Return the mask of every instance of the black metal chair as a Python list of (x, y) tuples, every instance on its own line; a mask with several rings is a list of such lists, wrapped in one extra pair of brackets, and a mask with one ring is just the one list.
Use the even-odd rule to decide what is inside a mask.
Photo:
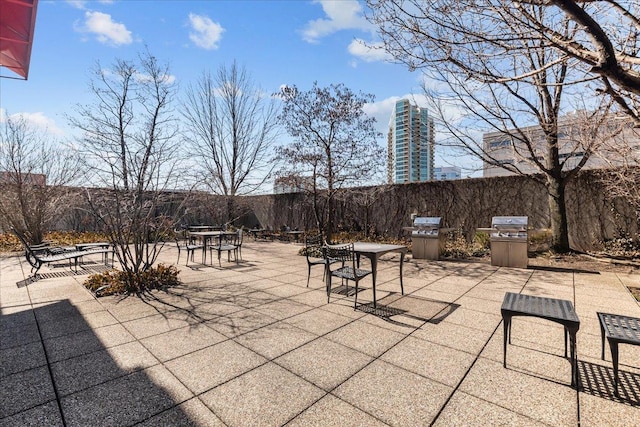
[(234, 253), (234, 257), (237, 265), (238, 261), (238, 233), (232, 232), (234, 233), (225, 232), (219, 236), (218, 241), (214, 244), (209, 246), (210, 255), (214, 251), (216, 251), (219, 264), (221, 267), (221, 253), (226, 251), (228, 256), (228, 262), (230, 262), (230, 257), (232, 252)]
[[(324, 267), (323, 274), (323, 280), (326, 280), (326, 265), (328, 261), (323, 254), (323, 242), (322, 235), (314, 235), (310, 236), (305, 236), (305, 246), (304, 250), (308, 266), (308, 270), (307, 287), (309, 287), (311, 269), (313, 266), (320, 265)], [(331, 260), (332, 263), (337, 261)]]
[[(333, 245), (326, 244), (324, 247), (324, 253), (326, 272), (327, 299), (329, 304), (330, 297), (332, 277), (337, 277), (347, 281), (347, 296), (348, 294), (348, 281), (351, 280), (355, 282), (355, 289), (354, 310), (357, 306), (357, 301), (358, 285), (360, 280), (372, 273), (373, 271), (361, 269), (357, 267), (356, 256), (353, 243)], [(342, 266), (331, 271), (331, 265), (336, 262), (340, 262)]]
[(185, 230), (174, 230), (175, 235), (175, 239), (178, 251), (178, 258), (176, 263), (179, 264), (180, 257), (183, 250), (186, 251), (187, 257), (185, 265), (188, 265), (189, 257), (191, 257), (191, 261), (194, 262), (194, 256), (195, 250), (202, 249), (203, 251), (203, 257), (204, 255), (204, 245), (191, 240), (187, 239)]
[(235, 256), (241, 260), (242, 260), (242, 245), (243, 241), (244, 231), (241, 227), (237, 231), (238, 237), (237, 235), (236, 252)]

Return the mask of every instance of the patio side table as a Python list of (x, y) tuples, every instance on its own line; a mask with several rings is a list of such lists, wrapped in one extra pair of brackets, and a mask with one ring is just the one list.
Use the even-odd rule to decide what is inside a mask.
[(511, 344), (511, 319), (515, 316), (526, 316), (542, 318), (563, 325), (564, 329), (564, 340), (565, 348), (564, 357), (567, 358), (567, 338), (569, 338), (570, 346), (571, 378), (571, 385), (578, 388), (579, 380), (577, 364), (576, 336), (580, 326), (580, 321), (571, 302), (567, 300), (534, 296), (507, 292), (505, 295), (501, 309), (504, 330), (503, 345), (503, 365), (506, 369), (506, 363), (507, 343)]
[(602, 348), (601, 358), (605, 361), (605, 356), (604, 341), (606, 336), (611, 351), (614, 374), (614, 394), (619, 397), (618, 390), (619, 377), (618, 368), (619, 359), (618, 344), (621, 343), (635, 345), (640, 345), (640, 318), (636, 318), (627, 316), (607, 313), (597, 312), (600, 323)]

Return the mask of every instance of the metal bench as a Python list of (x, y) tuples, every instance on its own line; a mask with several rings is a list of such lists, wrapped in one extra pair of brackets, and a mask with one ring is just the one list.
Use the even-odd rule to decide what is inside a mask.
[(85, 256), (95, 254), (100, 254), (104, 257), (105, 265), (108, 265), (108, 253), (112, 251), (109, 246), (102, 243), (97, 246), (86, 247), (86, 243), (84, 249), (80, 250), (76, 248), (52, 247), (46, 244), (33, 246), (28, 244), (24, 236), (15, 229), (11, 228), (23, 245), (25, 249), (25, 256), (27, 261), (32, 267), (32, 272), (35, 277), (39, 270), (44, 265), (69, 260), (71, 267), (71, 261), (73, 261), (77, 272), (78, 260)]
[(614, 376), (614, 391), (616, 396), (619, 396), (618, 391), (619, 376), (618, 369), (619, 357), (618, 348), (618, 344), (623, 343), (623, 344), (640, 345), (640, 318), (636, 318), (627, 316), (607, 313), (597, 312), (600, 323), (602, 351), (601, 358), (605, 361), (605, 348), (604, 346), (605, 336), (608, 341), (612, 357)]
[(511, 319), (515, 316), (528, 316), (542, 318), (563, 325), (565, 338), (564, 341), (565, 347), (564, 356), (567, 357), (567, 338), (569, 338), (570, 346), (571, 376), (571, 385), (579, 389), (579, 380), (577, 364), (576, 336), (580, 326), (580, 321), (571, 302), (566, 300), (533, 296), (529, 295), (506, 292), (501, 309), (504, 329), (503, 355), (504, 353), (503, 365), (506, 369), (506, 364), (507, 342), (511, 343)]

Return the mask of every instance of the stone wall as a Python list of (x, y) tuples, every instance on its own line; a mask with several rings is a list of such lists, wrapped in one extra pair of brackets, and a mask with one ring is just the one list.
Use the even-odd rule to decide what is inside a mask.
[[(441, 216), (445, 227), (461, 229), (470, 240), (476, 228), (490, 227), (492, 215), (528, 215), (530, 228), (548, 229), (549, 219), (547, 196), (544, 185), (525, 177), (513, 176), (443, 181), (356, 188), (343, 191), (336, 201), (336, 224), (339, 230), (356, 231), (398, 238), (403, 235), (403, 227), (411, 226), (411, 213), (421, 216)], [(611, 239), (625, 233), (634, 236), (639, 232), (635, 212), (622, 200), (610, 201), (600, 181), (601, 171), (582, 171), (569, 185), (566, 193), (570, 244), (573, 249), (583, 251), (597, 249), (605, 239)], [(312, 229), (317, 228), (310, 195), (299, 193), (237, 197), (234, 202), (235, 225), (252, 228), (258, 225), (276, 230), (285, 225), (293, 229)], [(222, 224), (226, 219), (227, 201), (224, 197), (203, 193), (168, 193), (167, 202), (162, 209), (178, 222), (186, 224)], [(98, 225), (82, 204), (85, 198), (77, 195), (75, 202), (57, 217), (55, 223), (46, 225), (48, 229), (88, 231), (98, 229)], [(9, 228), (0, 223), (0, 227), (5, 231)]]
[[(340, 229), (359, 231), (367, 230), (372, 233), (399, 238), (403, 232), (402, 227), (411, 226), (411, 214), (415, 212), (419, 216), (441, 216), (445, 227), (461, 229), (468, 238), (472, 238), (476, 228), (490, 227), (492, 216), (503, 215), (528, 215), (530, 228), (545, 229), (549, 227), (549, 216), (547, 196), (545, 186), (525, 177), (512, 176), (508, 177), (478, 178), (450, 181), (441, 181), (349, 189), (341, 194), (336, 204), (336, 223)], [(605, 191), (599, 181), (597, 172), (585, 171), (577, 176), (567, 188), (567, 202), (570, 242), (572, 248), (581, 251), (597, 249), (603, 240), (616, 237), (620, 229), (635, 234), (637, 229), (634, 212), (622, 201), (610, 202), (605, 196)], [(249, 196), (247, 202), (261, 226), (277, 229), (283, 225), (301, 229), (316, 228), (308, 194), (294, 194)]]

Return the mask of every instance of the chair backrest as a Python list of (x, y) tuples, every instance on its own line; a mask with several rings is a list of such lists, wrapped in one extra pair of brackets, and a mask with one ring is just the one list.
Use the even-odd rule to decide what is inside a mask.
[(305, 236), (305, 254), (308, 260), (309, 257), (315, 258), (322, 258), (323, 254), (322, 255), (323, 242), (322, 235), (318, 234), (319, 235), (309, 235)]
[(13, 227), (11, 227), (11, 231), (16, 235), (21, 242), (25, 249), (25, 255), (26, 259), (31, 266), (35, 268), (39, 268), (39, 255), (46, 254), (49, 250), (49, 244), (29, 245), (26, 238), (23, 234)]
[(226, 232), (220, 235), (221, 239), (220, 241), (224, 244), (233, 245), (237, 245), (239, 236), (238, 233), (226, 233)]
[(13, 227), (11, 227), (11, 231), (16, 235), (21, 242), (25, 248), (26, 251), (30, 252), (32, 251), (30, 246), (27, 242), (26, 238), (23, 234)]
[(243, 238), (243, 229), (241, 228), (240, 227), (237, 231), (237, 244), (240, 245), (242, 244)]
[(341, 261), (344, 263), (349, 262), (353, 264), (355, 263), (355, 256), (354, 247), (353, 243), (346, 243), (348, 244), (325, 245), (325, 257), (329, 259)]
[(178, 242), (182, 240), (186, 240), (187, 230), (178, 228), (174, 228), (174, 237), (177, 243)]
[(29, 244), (26, 237), (23, 233), (12, 227), (11, 226), (11, 231), (16, 235), (21, 242), (25, 249), (25, 253), (31, 253), (36, 254), (44, 252), (50, 252), (52, 249), (50, 243), (46, 242), (34, 245), (33, 244)]

